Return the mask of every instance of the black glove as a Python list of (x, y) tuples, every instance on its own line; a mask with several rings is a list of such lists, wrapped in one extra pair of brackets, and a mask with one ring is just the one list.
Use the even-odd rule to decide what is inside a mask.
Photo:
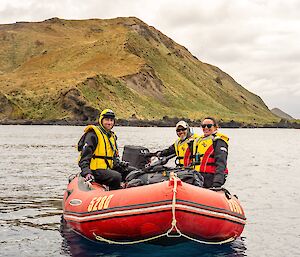
[(122, 161), (119, 163), (120, 167), (125, 168), (127, 168), (129, 166), (129, 162), (123, 161)]
[(95, 179), (93, 175), (91, 174), (87, 174), (84, 179), (85, 179), (86, 182), (91, 182), (95, 181)]
[(118, 157), (114, 159), (114, 168), (118, 169), (119, 168), (125, 169), (126, 168), (129, 166), (129, 162), (123, 161), (121, 161), (119, 157)]

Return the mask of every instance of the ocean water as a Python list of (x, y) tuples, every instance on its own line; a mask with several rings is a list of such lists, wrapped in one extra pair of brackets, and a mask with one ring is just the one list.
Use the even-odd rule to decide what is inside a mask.
[[(78, 154), (75, 147), (83, 131), (84, 127), (60, 126), (0, 126), (0, 256), (20, 256), (24, 257), (53, 256), (105, 256), (109, 257), (126, 256), (219, 256), (248, 256), (253, 257), (260, 256), (300, 256), (300, 130), (286, 129), (219, 129), (230, 137), (228, 166), (230, 171), (226, 186), (230, 192), (238, 195), (246, 214), (247, 224), (240, 238), (229, 244), (219, 246), (205, 245), (189, 242), (173, 246), (162, 246), (146, 244), (127, 246), (117, 246), (91, 242), (83, 238), (72, 231), (61, 221), (63, 192), (66, 188), (68, 175), (79, 172), (77, 161)], [(122, 151), (124, 145), (129, 144), (146, 146), (152, 151), (168, 147), (177, 138), (173, 128), (150, 128), (116, 127), (115, 131), (118, 136), (119, 147)], [(195, 128), (195, 133), (201, 133), (200, 128)]]

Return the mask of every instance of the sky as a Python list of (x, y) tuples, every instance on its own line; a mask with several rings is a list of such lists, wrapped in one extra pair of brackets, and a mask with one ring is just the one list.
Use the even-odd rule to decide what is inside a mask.
[(184, 46), (201, 61), (217, 66), (232, 77), (246, 89), (260, 96), (270, 109), (277, 107), (295, 118), (300, 118), (300, 1), (295, 0), (182, 0), (52, 0), (0, 0), (0, 24), (7, 24), (19, 21), (41, 21), (54, 17), (65, 19), (83, 19), (96, 18), (103, 19), (134, 16), (142, 20), (149, 25), (154, 27), (178, 43)]

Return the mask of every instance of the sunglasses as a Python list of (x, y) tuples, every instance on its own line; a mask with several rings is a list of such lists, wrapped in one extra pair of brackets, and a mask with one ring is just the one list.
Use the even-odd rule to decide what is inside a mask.
[(179, 128), (181, 129), (176, 129), (176, 132), (179, 132), (187, 130), (187, 128)]
[(201, 127), (204, 128), (206, 127), (210, 129), (211, 128), (216, 125), (214, 124), (202, 124)]

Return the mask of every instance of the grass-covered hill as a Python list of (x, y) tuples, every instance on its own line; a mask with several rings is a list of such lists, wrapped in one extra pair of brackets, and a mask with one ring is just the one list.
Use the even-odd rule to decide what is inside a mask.
[(0, 26), (0, 120), (7, 119), (51, 120), (56, 119), (79, 120), (95, 120), (100, 110), (108, 107), (114, 110), (119, 118), (127, 119), (132, 118), (154, 120), (161, 119), (165, 116), (172, 117), (185, 117), (195, 121), (207, 115), (214, 116), (225, 121), (231, 120), (249, 123), (265, 123), (278, 121), (278, 117), (272, 114), (260, 97), (250, 92), (236, 82), (230, 76), (214, 66), (201, 62), (186, 49), (154, 28), (133, 17), (104, 20), (97, 19), (85, 20), (64, 20), (55, 18), (41, 22), (22, 22)]

